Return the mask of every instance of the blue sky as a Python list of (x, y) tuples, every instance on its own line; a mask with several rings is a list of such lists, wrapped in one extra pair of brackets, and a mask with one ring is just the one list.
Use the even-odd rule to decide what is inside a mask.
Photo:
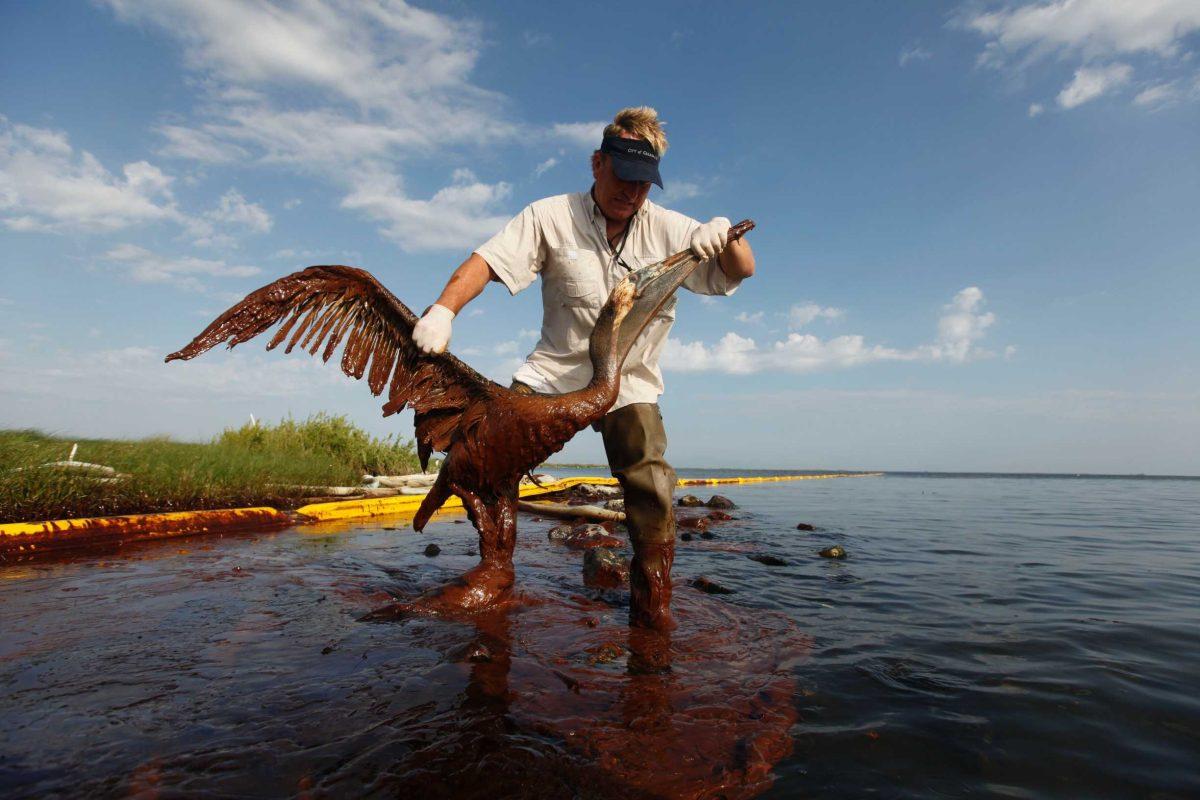
[[(605, 12), (593, 4), (508, 4), (113, 0), (6, 4), (0, 10), (0, 320), (0, 427), (36, 427), (69, 434), (205, 438), (248, 419), (340, 411), (374, 432), (411, 434), (409, 418), (383, 420), (368, 390), (312, 358), (263, 353), (261, 342), (168, 367), (161, 360), (247, 291), (311, 263), (352, 263), (374, 272), (415, 310), (432, 302), (451, 269), (530, 200), (589, 187), (587, 160), (602, 122), (622, 105), (653, 104), (668, 122), (667, 191), (651, 198), (695, 217), (754, 217), (759, 273), (729, 299), (684, 298), (664, 359), (669, 456), (679, 466), (1200, 473), (1200, 223), (1200, 5), (1193, 0), (767, 4), (657, 4)], [(511, 297), (495, 284), (457, 320), (452, 349), (489, 376), (506, 381), (541, 323), (538, 292)], [(585, 431), (561, 458), (601, 461), (599, 437)]]

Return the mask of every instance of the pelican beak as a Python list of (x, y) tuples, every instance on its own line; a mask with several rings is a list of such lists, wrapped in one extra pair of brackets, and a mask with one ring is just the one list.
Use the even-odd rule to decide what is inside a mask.
[[(690, 250), (678, 253), (658, 263), (634, 271), (625, 279), (634, 282), (635, 290), (633, 304), (621, 322), (617, 342), (619, 351), (627, 355), (637, 338), (653, 319), (667, 304), (676, 291), (699, 265), (699, 260)], [(731, 227), (729, 241), (735, 240), (754, 227), (754, 223), (748, 220)]]

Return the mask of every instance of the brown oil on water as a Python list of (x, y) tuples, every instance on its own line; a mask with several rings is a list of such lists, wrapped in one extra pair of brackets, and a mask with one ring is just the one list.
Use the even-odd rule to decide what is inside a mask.
[[(792, 668), (808, 652), (809, 640), (785, 615), (729, 604), (676, 581), (674, 604), (678, 628), (669, 634), (628, 628), (628, 591), (583, 589), (579, 553), (546, 541), (545, 524), (524, 519), (517, 551), (519, 590), (502, 608), (456, 619), (424, 616), (366, 622), (360, 618), (379, 605), (417, 594), (476, 561), (474, 535), (446, 514), (431, 522), (428, 538), (370, 523), (250, 536), (199, 537), (125, 547), (120, 553), (9, 567), (0, 582), (0, 754), (0, 792), (7, 796), (134, 796), (667, 797), (750, 797), (770, 787), (772, 766), (791, 751), (790, 729), (796, 721)], [(421, 554), (430, 537), (444, 549), (436, 560)]]

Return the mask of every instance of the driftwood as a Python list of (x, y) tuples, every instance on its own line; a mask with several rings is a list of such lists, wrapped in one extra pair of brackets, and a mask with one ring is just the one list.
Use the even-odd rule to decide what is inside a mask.
[[(372, 488), (391, 488), (402, 489), (404, 494), (423, 494), (434, 485), (438, 478), (438, 472), (391, 476), (381, 475), (363, 475), (363, 485)], [(542, 474), (534, 476), (538, 482), (544, 484), (554, 482), (555, 478), (549, 475)], [(527, 477), (522, 479), (521, 484), (529, 484), (531, 480)]]
[(379, 475), (372, 475), (364, 476), (364, 485), (385, 488), (426, 488), (431, 487), (438, 477), (437, 473), (414, 473), (416, 474), (391, 476)]
[[(379, 488), (359, 486), (330, 486), (275, 484), (267, 484), (271, 488), (289, 490), (306, 493), (312, 496), (329, 497), (366, 497), (373, 498), (393, 496), (410, 493), (406, 490), (391, 488)], [(419, 490), (417, 494), (425, 494), (424, 490)]]
[(569, 519), (584, 519), (591, 520), (624, 522), (626, 518), (625, 512), (614, 511), (592, 505), (570, 505), (550, 503), (542, 503), (520, 500), (518, 504), (518, 509), (547, 516)]

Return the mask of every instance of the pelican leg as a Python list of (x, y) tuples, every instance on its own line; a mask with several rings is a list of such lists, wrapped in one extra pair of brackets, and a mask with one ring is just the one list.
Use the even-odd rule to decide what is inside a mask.
[(471, 613), (489, 608), (507, 599), (515, 582), (513, 563), (516, 527), (516, 500), (500, 500), (490, 503), (475, 495), (469, 494), (463, 499), (469, 518), (479, 531), (480, 553), (481, 559), (478, 565), (452, 580), (424, 593), (405, 605), (409, 611), (437, 614)]

